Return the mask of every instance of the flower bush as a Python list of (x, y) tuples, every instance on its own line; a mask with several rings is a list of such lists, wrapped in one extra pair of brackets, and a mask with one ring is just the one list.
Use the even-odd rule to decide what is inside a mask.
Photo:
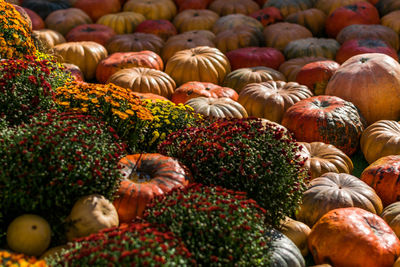
[(33, 55), (36, 50), (34, 43), (31, 37), (31, 30), (28, 23), (22, 18), (20, 14), (13, 6), (13, 5), (4, 1), (0, 1), (0, 59), (5, 59), (18, 58), (22, 59), (26, 55)]
[(186, 128), (195, 126), (201, 121), (201, 117), (189, 106), (181, 104), (176, 105), (176, 104), (168, 100), (155, 100), (145, 99), (143, 101), (146, 108), (150, 110), (154, 118), (152, 122), (146, 123), (148, 124), (140, 129), (140, 141), (136, 152), (143, 152), (152, 153), (157, 152), (157, 146), (171, 133)]
[(34, 257), (28, 257), (22, 254), (18, 254), (9, 252), (1, 249), (0, 254), (0, 266), (24, 267), (46, 267), (47, 265), (45, 261), (43, 260), (38, 260)]
[(153, 116), (149, 110), (145, 107), (140, 99), (129, 90), (115, 85), (111, 83), (107, 84), (103, 84), (85, 83), (73, 81), (57, 89), (56, 94), (56, 102), (61, 110), (73, 110), (89, 114), (101, 118), (117, 131), (120, 138), (128, 143), (128, 148), (130, 152), (135, 151), (139, 138), (139, 131), (149, 122), (153, 120)]
[(167, 225), (175, 235), (181, 237), (189, 251), (193, 253), (197, 263), (202, 266), (268, 266), (269, 252), (268, 239), (264, 233), (265, 227), (264, 222), (265, 210), (258, 206), (255, 200), (247, 199), (245, 192), (237, 192), (220, 187), (210, 187), (199, 184), (192, 184), (185, 188), (171, 191), (164, 196), (158, 196), (147, 206), (143, 218), (149, 222)]
[(49, 265), (54, 267), (63, 266), (110, 266), (114, 266), (114, 261), (119, 266), (194, 266), (195, 263), (189, 252), (180, 240), (175, 237), (171, 232), (166, 232), (159, 228), (147, 223), (136, 223), (113, 228), (105, 229), (100, 232), (78, 240), (70, 245), (70, 247), (59, 256), (47, 259)]
[(9, 59), (0, 61), (0, 116), (5, 118), (9, 121), (10, 125), (14, 125), (28, 121), (29, 116), (41, 111), (47, 111), (54, 107), (54, 89), (65, 84), (71, 77), (68, 73), (64, 72), (62, 66), (55, 61), (52, 57), (41, 53), (30, 56), (24, 56), (23, 59)]
[(118, 137), (113, 129), (104, 125), (99, 119), (74, 113), (60, 113), (53, 112), (33, 117), (29, 123), (0, 131), (0, 209), (3, 216), (0, 216), (0, 232), (4, 233), (9, 222), (19, 215), (27, 213), (34, 213), (46, 219), (52, 227), (53, 240), (64, 238), (64, 227), (63, 222), (77, 199), (83, 196), (93, 194), (100, 194), (111, 200), (116, 191), (122, 178), (118, 165), (119, 159), (126, 153), (123, 145), (117, 143)]
[(177, 158), (191, 169), (195, 181), (209, 185), (219, 185), (233, 190), (246, 191), (250, 197), (256, 200), (261, 206), (267, 210), (266, 221), (273, 226), (279, 225), (279, 221), (287, 215), (293, 215), (296, 208), (306, 187), (306, 183), (309, 177), (308, 173), (303, 166), (306, 159), (300, 157), (299, 146), (288, 132), (282, 128), (270, 123), (264, 123), (259, 119), (247, 118), (243, 119), (218, 120), (207, 126), (195, 128), (190, 128), (173, 133), (159, 146), (160, 153)]

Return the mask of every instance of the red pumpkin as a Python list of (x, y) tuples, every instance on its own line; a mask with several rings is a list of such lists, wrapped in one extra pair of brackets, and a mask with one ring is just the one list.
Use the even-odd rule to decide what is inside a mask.
[(226, 53), (227, 58), (228, 58), (231, 65), (232, 70), (235, 70), (241, 68), (261, 66), (272, 68), (277, 70), (281, 64), (285, 61), (284, 55), (277, 49), (269, 47), (244, 47), (246, 48), (241, 48), (230, 51)]
[(249, 16), (250, 16), (256, 19), (262, 23), (264, 27), (265, 26), (266, 26), (273, 23), (283, 21), (284, 18), (283, 17), (279, 9), (275, 7), (267, 7), (250, 14)]
[(353, 154), (358, 149), (360, 137), (365, 127), (365, 121), (353, 104), (340, 98), (332, 96), (321, 95), (312, 97), (299, 101), (289, 108), (284, 115), (281, 124), (294, 133), (295, 138), (299, 141), (306, 142), (322, 142), (333, 145), (340, 149), (349, 156)]
[(116, 35), (115, 31), (110, 27), (100, 24), (82, 24), (70, 30), (65, 36), (65, 37), (68, 42), (91, 41), (93, 41), (102, 45), (105, 46), (110, 38)]
[(162, 19), (157, 19), (159, 20), (146, 20), (142, 22), (136, 27), (135, 32), (148, 33), (157, 35), (165, 41), (166, 41), (170, 38), (169, 37), (173, 36), (177, 34), (177, 30), (174, 25), (170, 21)]
[(70, 63), (63, 63), (64, 68), (65, 66), (65, 71), (70, 73), (72, 77), (73, 78), (77, 81), (85, 82), (84, 81), (84, 75), (78, 66)]
[(108, 1), (100, 0), (76, 0), (73, 6), (82, 10), (89, 15), (89, 16), (93, 21), (94, 22), (104, 15), (119, 12), (121, 9), (121, 5), (120, 0), (106, 0)]
[(238, 95), (236, 91), (232, 89), (227, 87), (223, 87), (212, 83), (204, 82), (198, 82), (194, 81), (192, 82), (188, 82), (175, 89), (174, 93), (172, 94), (171, 101), (175, 103), (175, 104), (184, 103), (190, 99), (201, 96), (206, 97), (216, 98), (227, 97), (232, 99), (236, 101), (238, 100)]
[(179, 12), (189, 9), (207, 9), (208, 5), (214, 0), (175, 0), (175, 2), (177, 5), (179, 9)]
[(354, 39), (346, 41), (342, 44), (340, 48), (336, 54), (336, 61), (341, 64), (351, 57), (356, 55), (368, 53), (381, 53), (390, 56), (398, 62), (398, 58), (397, 51), (384, 41), (379, 39)]
[(296, 82), (300, 84), (305, 85), (316, 95), (323, 95), (328, 82), (330, 78), (334, 73), (340, 66), (337, 62), (330, 60), (326, 60), (324, 61), (318, 61), (309, 63), (303, 66), (298, 73), (296, 77)]
[(32, 30), (37, 30), (46, 28), (45, 27), (45, 23), (43, 19), (35, 12), (34, 11), (24, 7), (23, 8), (30, 18), (32, 23)]
[(186, 167), (180, 163), (176, 159), (155, 153), (137, 154), (126, 156), (120, 160), (119, 165), (122, 167), (121, 171), (125, 178), (121, 181), (119, 190), (116, 194), (116, 199), (112, 202), (118, 213), (120, 223), (128, 223), (138, 216), (142, 215), (146, 205), (156, 196), (165, 194), (175, 188), (182, 188), (188, 184), (191, 179), (191, 175)]
[(159, 100), (168, 100), (168, 99), (160, 95), (155, 94), (151, 93), (146, 93), (132, 92), (133, 94), (138, 96), (141, 99)]
[(347, 26), (354, 24), (379, 24), (380, 20), (378, 10), (371, 4), (367, 2), (357, 2), (357, 3), (338, 8), (334, 12), (330, 14), (326, 20), (325, 25), (325, 30), (329, 37), (335, 38), (340, 31)]

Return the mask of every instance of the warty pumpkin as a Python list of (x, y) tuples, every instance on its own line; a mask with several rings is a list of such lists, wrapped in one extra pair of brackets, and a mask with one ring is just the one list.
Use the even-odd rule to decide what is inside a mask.
[(185, 104), (191, 106), (195, 112), (199, 113), (211, 120), (215, 119), (224, 118), (244, 118), (249, 117), (244, 107), (239, 103), (229, 98), (224, 97), (218, 98), (201, 97), (197, 97), (188, 100)]

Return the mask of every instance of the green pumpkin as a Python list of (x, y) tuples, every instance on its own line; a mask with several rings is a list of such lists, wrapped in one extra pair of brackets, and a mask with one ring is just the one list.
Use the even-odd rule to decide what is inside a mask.
[(270, 7), (275, 7), (279, 9), (284, 17), (286, 17), (291, 14), (299, 11), (308, 9), (313, 7), (313, 1), (311, 0), (269, 0), (264, 4), (263, 8)]
[(323, 57), (334, 60), (337, 52), (340, 48), (340, 44), (335, 39), (327, 38), (318, 38), (310, 37), (312, 38), (307, 38), (295, 40), (287, 44), (284, 50), (284, 54), (287, 60), (294, 58), (303, 57)]

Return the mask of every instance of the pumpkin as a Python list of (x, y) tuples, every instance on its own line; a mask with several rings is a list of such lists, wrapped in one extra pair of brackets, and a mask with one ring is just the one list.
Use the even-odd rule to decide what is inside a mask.
[(66, 244), (67, 245), (62, 245), (54, 247), (51, 248), (45, 251), (40, 257), (40, 259), (45, 260), (48, 258), (49, 260), (51, 256), (52, 257), (57, 257), (62, 254), (61, 253), (62, 251), (68, 249), (68, 245)]
[(7, 229), (7, 244), (13, 251), (25, 254), (31, 256), (39, 256), (47, 249), (50, 244), (51, 238), (51, 231), (50, 226), (46, 220), (42, 217), (37, 215), (31, 214), (25, 214), (15, 218), (9, 225)]
[(394, 155), (400, 154), (400, 123), (396, 121), (388, 120), (381, 120), (372, 124), (366, 128), (362, 134), (360, 142), (361, 148), (365, 158), (369, 164), (385, 156)]
[(307, 240), (308, 236), (311, 231), (311, 229), (305, 224), (299, 221), (294, 220), (289, 217), (286, 217), (281, 223), (280, 227), (280, 231), (294, 243), (298, 248), (301, 252), (302, 256), (306, 256), (308, 253), (308, 245)]
[(381, 16), (382, 17), (393, 11), (398, 10), (400, 10), (400, 2), (396, 0), (379, 0), (376, 6)]
[(284, 55), (277, 49), (269, 47), (247, 47), (243, 48), (239, 48), (226, 53), (226, 57), (228, 58), (233, 71), (240, 68), (262, 66), (272, 68), (277, 70), (281, 64), (285, 61)]
[(312, 32), (305, 27), (298, 24), (291, 23), (285, 22), (280, 22), (273, 24), (266, 27), (263, 32), (265, 40), (267, 47), (272, 47), (277, 49), (283, 51), (287, 44), (295, 40), (307, 38), (312, 37)]
[(191, 81), (210, 82), (216, 84), (222, 84), (225, 77), (231, 70), (230, 64), (228, 58), (220, 51), (218, 49), (206, 46), (200, 46), (195, 48), (179, 51), (174, 54), (168, 61), (166, 64), (165, 71), (168, 74), (174, 79), (178, 86), (182, 85), (184, 83)]
[(243, 28), (247, 29), (250, 31), (262, 34), (262, 32), (264, 28), (263, 24), (256, 19), (252, 17), (244, 15), (245, 14), (231, 14), (229, 15), (223, 16), (218, 19), (214, 24), (212, 28), (212, 32), (216, 34), (225, 30)]
[(70, 30), (65, 36), (65, 37), (68, 42), (91, 41), (98, 43), (105, 46), (109, 39), (115, 35), (116, 35), (115, 31), (110, 27), (104, 25), (98, 24), (84, 24), (77, 26)]
[(280, 68), (279, 66), (279, 71), (284, 74), (288, 81), (296, 81), (296, 78), (298, 73), (303, 66), (309, 63), (319, 61), (323, 61), (328, 59), (321, 57), (299, 57), (301, 58), (296, 58), (288, 60), (281, 64)]
[(86, 24), (91, 24), (92, 22), (91, 18), (83, 11), (77, 8), (69, 8), (67, 9), (63, 9), (55, 11), (49, 14), (45, 20), (45, 24), (47, 25), (47, 28), (54, 30), (60, 33), (65, 36), (70, 30), (79, 25)]
[(398, 258), (397, 259), (394, 264), (393, 267), (400, 267), (400, 257)]
[(168, 99), (162, 96), (156, 94), (150, 93), (143, 93), (133, 92), (133, 94), (137, 96), (141, 99), (159, 100), (168, 101)]
[(327, 17), (325, 13), (322, 11), (318, 9), (314, 8), (304, 10), (300, 11), (291, 14), (285, 18), (285, 22), (293, 23), (301, 25), (305, 27), (312, 32), (313, 36), (321, 36), (324, 32), (325, 26), (325, 22)]
[(275, 7), (268, 7), (254, 12), (248, 15), (256, 19), (261, 22), (263, 26), (265, 26), (279, 22), (283, 21), (283, 17), (279, 9)]
[(316, 0), (314, 5), (314, 9), (315, 8), (322, 10), (325, 14), (329, 15), (338, 8), (348, 5), (355, 4), (355, 3), (363, 1), (366, 2), (366, 0)]
[(60, 60), (65, 63), (71, 63), (76, 65), (80, 68), (83, 73), (86, 81), (95, 78), (96, 68), (98, 63), (102, 60), (107, 57), (108, 54), (106, 49), (101, 45), (95, 42), (89, 41), (85, 41), (83, 42), (69, 42), (56, 45), (53, 49), (55, 54), (62, 59)]
[(45, 20), (48, 15), (54, 11), (63, 9), (67, 9), (71, 7), (69, 0), (24, 0), (21, 4), (21, 6), (29, 9), (35, 12), (44, 20)]
[(355, 25), (350, 25), (342, 29), (336, 37), (336, 39), (341, 45), (346, 41), (353, 39), (379, 39), (387, 43), (396, 50), (398, 50), (400, 46), (399, 45), (399, 37), (397, 33), (389, 27), (381, 25), (373, 24), (374, 25), (366, 24), (353, 24)]
[(384, 220), (377, 215), (360, 208), (352, 207), (354, 208), (343, 208), (332, 210), (323, 216), (313, 227), (308, 237), (308, 245), (316, 264), (327, 263), (338, 267), (345, 266), (391, 267), (400, 253), (400, 241)]
[(269, 0), (264, 4), (263, 8), (270, 7), (275, 7), (279, 9), (284, 17), (286, 17), (291, 14), (299, 11), (304, 10), (311, 8), (313, 4), (311, 0)]
[(148, 19), (161, 19), (172, 20), (177, 12), (175, 3), (171, 0), (130, 0), (125, 3), (123, 7), (123, 11), (131, 11), (142, 14)]
[(31, 32), (32, 30), (32, 22), (29, 16), (25, 10), (25, 9), (20, 6), (16, 4), (12, 4), (12, 5), (18, 12), (21, 18), (27, 23), (30, 30)]
[(24, 10), (28, 15), (31, 21), (32, 25), (32, 30), (37, 30), (44, 29), (45, 27), (45, 23), (43, 19), (34, 11), (24, 7), (22, 7)]
[(317, 178), (328, 172), (339, 173), (344, 173), (351, 174), (353, 171), (353, 165), (352, 161), (344, 152), (332, 145), (321, 142), (313, 142), (309, 143), (303, 142), (297, 142), (302, 147), (300, 153), (303, 158), (307, 158), (304, 167), (310, 171), (311, 175), (311, 179)]
[(176, 28), (180, 32), (184, 32), (194, 30), (211, 30), (214, 24), (218, 19), (219, 15), (213, 11), (205, 9), (188, 9), (179, 13), (174, 17), (173, 22)]
[(208, 8), (209, 9), (215, 12), (219, 15), (221, 16), (225, 16), (231, 14), (241, 14), (248, 15), (260, 9), (259, 5), (255, 2), (252, 0), (215, 0), (210, 3), (210, 4)]
[(204, 37), (202, 34), (193, 34), (190, 32), (184, 32), (186, 33), (176, 35), (168, 39), (168, 40), (165, 44), (162, 49), (161, 55), (164, 62), (167, 62), (176, 52), (193, 48), (200, 46), (215, 47), (214, 40), (216, 38), (212, 38), (213, 40)]
[(261, 46), (264, 41), (262, 38), (262, 40), (254, 33), (245, 29), (233, 29), (235, 30), (230, 29), (230, 30), (223, 31), (217, 34), (215, 40), (215, 44), (218, 49), (225, 54), (230, 51), (241, 48), (250, 47), (257, 47)]
[(96, 77), (97, 81), (101, 83), (105, 83), (111, 75), (118, 71), (122, 69), (136, 67), (149, 68), (158, 70), (163, 71), (164, 65), (162, 59), (155, 53), (151, 51), (146, 50), (139, 52), (117, 52), (112, 54), (106, 58), (101, 61), (97, 66), (96, 71)]
[(121, 172), (125, 178), (121, 181), (119, 189), (116, 194), (116, 198), (113, 202), (118, 214), (120, 223), (128, 223), (137, 216), (141, 216), (147, 204), (155, 197), (167, 193), (176, 188), (184, 188), (191, 180), (191, 175), (187, 168), (176, 159), (155, 153), (140, 154), (128, 155), (124, 157), (119, 161), (119, 165), (122, 167)]
[(209, 4), (212, 0), (175, 0), (176, 5), (177, 4), (179, 11), (179, 12), (183, 12), (184, 10), (195, 9), (200, 10), (207, 9), (207, 8)]
[(329, 80), (335, 72), (340, 66), (338, 63), (332, 60), (326, 60), (322, 61), (318, 61), (309, 63), (301, 67), (299, 71), (296, 76), (296, 81), (300, 84), (305, 85), (316, 95), (321, 95), (325, 94), (325, 89)]
[(301, 100), (288, 108), (283, 117), (281, 124), (294, 133), (295, 138), (299, 141), (310, 142), (318, 141), (334, 145), (348, 155), (352, 155), (358, 148), (360, 138), (365, 126), (365, 121), (354, 104), (338, 97), (322, 95), (316, 96)]
[(133, 12), (118, 12), (120, 13), (107, 14), (99, 18), (96, 23), (111, 27), (118, 34), (126, 34), (133, 33), (138, 25), (142, 22), (146, 20), (146, 19), (142, 14)]
[(398, 34), (400, 34), (400, 10), (396, 10), (389, 13), (381, 18), (381, 24), (388, 27), (392, 29)]
[(271, 240), (269, 245), (271, 252), (270, 257), (270, 261), (268, 266), (273, 267), (306, 267), (305, 262), (300, 250), (290, 239), (276, 229), (271, 228), (266, 230), (265, 234), (272, 239)]
[(400, 206), (400, 202), (398, 201), (397, 201), (385, 207), (381, 214), (380, 215), (391, 228), (399, 238), (400, 235), (400, 209), (399, 211)]
[(307, 189), (303, 194), (302, 201), (296, 213), (296, 219), (306, 224), (311, 227), (325, 214), (333, 209), (349, 207), (356, 207), (361, 208), (375, 214), (380, 214), (383, 208), (381, 199), (379, 197), (371, 187), (356, 177), (346, 173), (339, 173), (329, 172), (323, 174), (319, 177), (312, 180)]
[(243, 88), (248, 84), (253, 83), (259, 83), (269, 81), (287, 81), (284, 75), (278, 71), (274, 69), (262, 66), (257, 66), (259, 67), (240, 68), (233, 71), (226, 76), (222, 85), (234, 89), (239, 94)]
[(84, 81), (84, 75), (78, 66), (70, 63), (65, 63), (61, 64), (65, 67), (65, 71), (70, 73), (74, 80), (79, 81)]
[(175, 89), (174, 93), (172, 94), (171, 101), (175, 103), (175, 104), (184, 103), (190, 99), (193, 98), (202, 96), (215, 98), (226, 97), (230, 98), (236, 101), (238, 100), (238, 95), (235, 90), (227, 87), (222, 87), (218, 85), (212, 83), (202, 82), (188, 82)]
[(159, 54), (161, 53), (161, 50), (164, 45), (164, 41), (159, 37), (153, 34), (143, 33), (136, 32), (131, 34), (119, 34), (115, 35), (111, 38), (110, 38), (105, 46), (109, 54), (120, 52), (138, 52), (146, 50), (149, 50)]
[(42, 29), (38, 30), (33, 30), (32, 34), (35, 38), (39, 40), (44, 47), (51, 48), (58, 44), (65, 43), (66, 41), (63, 35), (60, 33), (56, 31), (48, 29)]
[(354, 39), (346, 41), (342, 44), (336, 55), (336, 61), (340, 64), (344, 63), (348, 59), (356, 55), (370, 53), (380, 53), (385, 54), (389, 56), (398, 61), (397, 51), (384, 41), (377, 39)]
[(384, 54), (374, 53), (369, 53), (354, 56), (349, 59), (338, 68), (329, 81), (325, 91), (326, 95), (333, 95), (354, 103), (361, 112), (369, 125), (376, 121), (384, 119), (387, 120), (393, 120), (400, 117), (400, 87), (400, 64), (391, 57)]
[(307, 87), (294, 82), (287, 83), (283, 81), (267, 81), (260, 83), (252, 83), (245, 86), (240, 93), (238, 102), (244, 106), (249, 116), (264, 118), (274, 122), (281, 123), (282, 118), (287, 109), (300, 100), (313, 96), (312, 92)]
[(119, 0), (106, 0), (108, 1), (100, 0), (75, 0), (73, 6), (82, 10), (95, 22), (102, 16), (111, 13), (115, 13), (121, 10), (121, 4)]
[(398, 178), (400, 174), (400, 155), (388, 155), (390, 156), (385, 156), (378, 159), (366, 167), (359, 178), (373, 188), (382, 200), (384, 206), (389, 205), (399, 200), (400, 200), (400, 187), (398, 184)]
[(336, 38), (337, 34), (345, 27), (353, 24), (380, 24), (380, 19), (379, 14), (376, 8), (371, 4), (367, 2), (356, 2), (355, 4), (349, 5), (344, 6), (337, 9), (327, 17), (325, 24), (325, 30), (328, 36), (332, 38)]
[(244, 107), (239, 103), (229, 98), (224, 97), (220, 98), (201, 97), (197, 97), (188, 100), (185, 104), (192, 107), (196, 113), (199, 113), (207, 117), (212, 120), (214, 119), (227, 118), (244, 118), (249, 117)]
[(295, 40), (288, 43), (285, 47), (283, 51), (286, 59), (290, 59), (300, 57), (324, 57), (330, 59), (335, 59), (336, 54), (340, 47), (340, 45), (335, 39), (321, 38), (316, 38), (310, 37), (312, 38), (307, 38)]
[(66, 232), (67, 240), (72, 241), (77, 238), (84, 237), (97, 232), (105, 228), (117, 227), (119, 224), (118, 214), (112, 203), (103, 196), (94, 194), (94, 195), (83, 196), (75, 202), (70, 213), (66, 219), (66, 223), (67, 227)]
[(159, 70), (151, 69), (149, 68), (136, 67), (132, 68), (125, 68), (118, 71), (109, 77), (106, 83), (112, 83), (116, 85), (120, 86), (124, 88), (128, 88), (135, 92), (146, 93), (151, 93), (160, 95), (165, 97), (170, 98), (176, 86), (174, 80), (167, 74)]
[(147, 33), (155, 34), (156, 35), (166, 41), (171, 37), (177, 34), (177, 30), (173, 24), (170, 21), (166, 20), (146, 20), (142, 22), (136, 27), (136, 32)]

